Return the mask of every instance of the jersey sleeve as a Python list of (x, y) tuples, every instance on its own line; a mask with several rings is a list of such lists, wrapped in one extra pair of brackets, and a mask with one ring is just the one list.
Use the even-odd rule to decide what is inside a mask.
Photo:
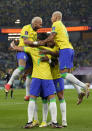
[(57, 25), (54, 23), (52, 26), (51, 32), (53, 33), (57, 33)]
[(21, 31), (21, 36), (20, 34), (21, 38), (28, 38), (28, 30), (26, 26), (24, 26)]

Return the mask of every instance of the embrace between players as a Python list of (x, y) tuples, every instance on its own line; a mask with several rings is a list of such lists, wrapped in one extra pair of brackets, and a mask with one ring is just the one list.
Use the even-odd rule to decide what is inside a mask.
[[(88, 99), (89, 93), (89, 83), (84, 83), (77, 79), (71, 72), (71, 70), (73, 67), (74, 50), (69, 40), (68, 34), (66, 29), (63, 23), (62, 22), (62, 13), (59, 11), (55, 11), (52, 15), (51, 19), (52, 23), (52, 27), (51, 34), (47, 36), (48, 35), (44, 33), (38, 34), (38, 38), (37, 35), (37, 30), (41, 28), (42, 26), (42, 18), (38, 17), (34, 17), (32, 20), (31, 24), (24, 26), (21, 32), (20, 40), (18, 46), (15, 45), (14, 40), (10, 45), (12, 50), (14, 50), (18, 51), (17, 56), (18, 64), (18, 68), (15, 69), (10, 79), (6, 85), (5, 86), (5, 90), (7, 93), (10, 89), (13, 82), (17, 75), (18, 77), (22, 71), (23, 72), (25, 70), (29, 70), (27, 74), (26, 81), (26, 93), (25, 100), (29, 100), (28, 109), (28, 123), (23, 127), (26, 128), (31, 128), (35, 126), (39, 125), (39, 123), (37, 113), (37, 108), (36, 101), (37, 97), (41, 96), (42, 97), (43, 107), (43, 118), (42, 122), (39, 127), (44, 127), (48, 125), (47, 123), (48, 105), (48, 100), (49, 102), (49, 106), (51, 117), (50, 127), (57, 128), (67, 127), (66, 112), (66, 103), (64, 97), (64, 79), (68, 80), (69, 81), (73, 84), (77, 91), (78, 95), (78, 99), (77, 104), (80, 104), (82, 101), (85, 95)], [(62, 126), (60, 126), (57, 122), (57, 108), (56, 103), (55, 94), (57, 94), (60, 104), (60, 108), (62, 116)], [(80, 89), (83, 88), (83, 91)], [(32, 77), (32, 82), (31, 80)]]

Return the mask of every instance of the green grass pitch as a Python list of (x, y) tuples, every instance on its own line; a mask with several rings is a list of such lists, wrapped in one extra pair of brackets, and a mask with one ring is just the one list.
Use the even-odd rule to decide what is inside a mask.
[[(41, 128), (37, 127), (30, 129), (23, 129), (23, 127), (27, 121), (27, 108), (28, 102), (25, 102), (24, 100), (25, 90), (23, 89), (15, 89), (14, 94), (14, 99), (11, 99), (9, 93), (8, 99), (5, 99), (5, 95), (4, 90), (0, 90), (0, 131), (23, 131), (27, 130), (38, 131), (42, 130), (46, 131), (50, 131), (54, 130), (55, 131), (59, 130), (66, 131), (92, 131), (92, 94), (91, 96), (92, 92), (91, 90), (90, 96), (88, 99), (84, 98), (84, 102), (79, 105), (76, 105), (77, 98), (77, 94), (75, 90), (65, 90), (65, 97), (67, 105), (67, 118), (68, 126), (67, 128), (59, 129), (52, 129), (51, 127)], [(41, 100), (39, 97), (37, 101), (38, 105), (38, 112), (39, 120), (41, 123), (42, 117), (42, 105)], [(61, 123), (61, 112), (60, 112), (58, 99), (57, 98), (58, 114), (58, 122)], [(50, 113), (48, 116), (48, 121), (50, 121)]]

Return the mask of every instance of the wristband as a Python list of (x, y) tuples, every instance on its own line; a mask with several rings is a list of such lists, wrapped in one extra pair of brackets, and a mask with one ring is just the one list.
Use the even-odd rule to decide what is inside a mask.
[(38, 45), (38, 41), (34, 41), (33, 43), (34, 45)]

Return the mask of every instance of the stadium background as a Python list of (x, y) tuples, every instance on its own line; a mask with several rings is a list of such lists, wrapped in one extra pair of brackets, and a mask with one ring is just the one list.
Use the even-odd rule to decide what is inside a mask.
[[(27, 24), (31, 23), (31, 19), (35, 16), (39, 16), (43, 18), (43, 27), (45, 28), (49, 28), (51, 27), (51, 23), (50, 18), (53, 11), (60, 10), (63, 14), (63, 21), (67, 28), (68, 27), (74, 27), (83, 26), (84, 29), (79, 30), (75, 30), (75, 28), (71, 31), (69, 31), (70, 41), (71, 41), (73, 45), (75, 50), (74, 69), (76, 68), (83, 67), (91, 67), (92, 65), (92, 26), (92, 2), (89, 1), (91, 0), (79, 0), (75, 1), (71, 0), (61, 0), (63, 1), (56, 0), (51, 0), (49, 5), (49, 0), (6, 0), (0, 0), (0, 79), (2, 80), (4, 76), (8, 69), (13, 68), (13, 69), (16, 68), (16, 52), (12, 52), (8, 50), (9, 44), (12, 39), (13, 39), (17, 40), (19, 37), (19, 33), (20, 31), (17, 32), (18, 34), (13, 30), (13, 34), (12, 31), (7, 31), (7, 34), (6, 31), (2, 29), (20, 29), (26, 24)], [(91, 68), (85, 68), (87, 69), (82, 70), (82, 75), (91, 75), (92, 73), (92, 72)], [(81, 69), (74, 74), (80, 75), (79, 72), (81, 72)], [(89, 73), (85, 73), (85, 70), (88, 70)], [(91, 77), (90, 81), (92, 80), (91, 76), (90, 79)]]
[[(17, 40), (19, 38), (19, 34), (14, 33), (10, 32), (6, 33), (4, 29), (20, 29), (25, 25), (30, 23), (32, 18), (37, 15), (43, 18), (43, 27), (46, 28), (50, 28), (51, 26), (50, 18), (53, 11), (60, 10), (63, 14), (63, 21), (66, 26), (66, 27), (70, 27), (87, 26), (88, 30), (74, 31), (69, 31), (70, 41), (71, 41), (73, 45), (75, 50), (74, 69), (76, 69), (74, 73), (76, 75), (81, 79), (79, 80), (87, 81), (88, 79), (91, 83), (92, 81), (92, 29), (92, 4), (91, 0), (37, 0), (0, 0), (0, 86), (1, 88), (4, 84), (4, 77), (8, 69), (15, 69), (17, 65), (16, 60), (16, 52), (11, 52), (8, 50), (9, 44), (13, 38)], [(5, 97), (5, 94), (3, 90), (0, 90), (0, 131), (24, 131), (23, 127), (27, 121), (27, 107), (28, 103), (24, 101), (23, 100), (25, 94), (25, 90), (19, 89), (14, 91), (14, 99), (10, 99), (10, 95), (6, 101)], [(65, 97), (67, 104), (67, 114), (68, 126), (66, 129), (62, 129), (62, 130), (69, 131), (91, 131), (92, 129), (92, 116), (91, 118), (92, 110), (92, 99), (91, 94), (88, 100), (85, 97), (83, 103), (79, 106), (76, 105), (77, 97), (75, 90), (65, 90)], [(38, 99), (39, 109), (38, 107), (39, 116), (39, 120), (41, 123), (42, 116), (41, 112), (42, 108), (42, 103), (40, 99)], [(61, 122), (59, 104), (58, 100), (57, 99), (58, 111), (58, 121)], [(48, 126), (43, 130), (46, 131), (50, 131), (51, 130)], [(35, 128), (31, 130), (36, 130), (40, 131), (42, 129), (36, 128)], [(23, 85), (21, 80), (20, 87)], [(48, 119), (49, 121), (50, 119), (50, 114)], [(91, 91), (90, 95), (91, 93), (92, 95), (92, 89)], [(55, 131), (59, 130), (55, 129)]]

